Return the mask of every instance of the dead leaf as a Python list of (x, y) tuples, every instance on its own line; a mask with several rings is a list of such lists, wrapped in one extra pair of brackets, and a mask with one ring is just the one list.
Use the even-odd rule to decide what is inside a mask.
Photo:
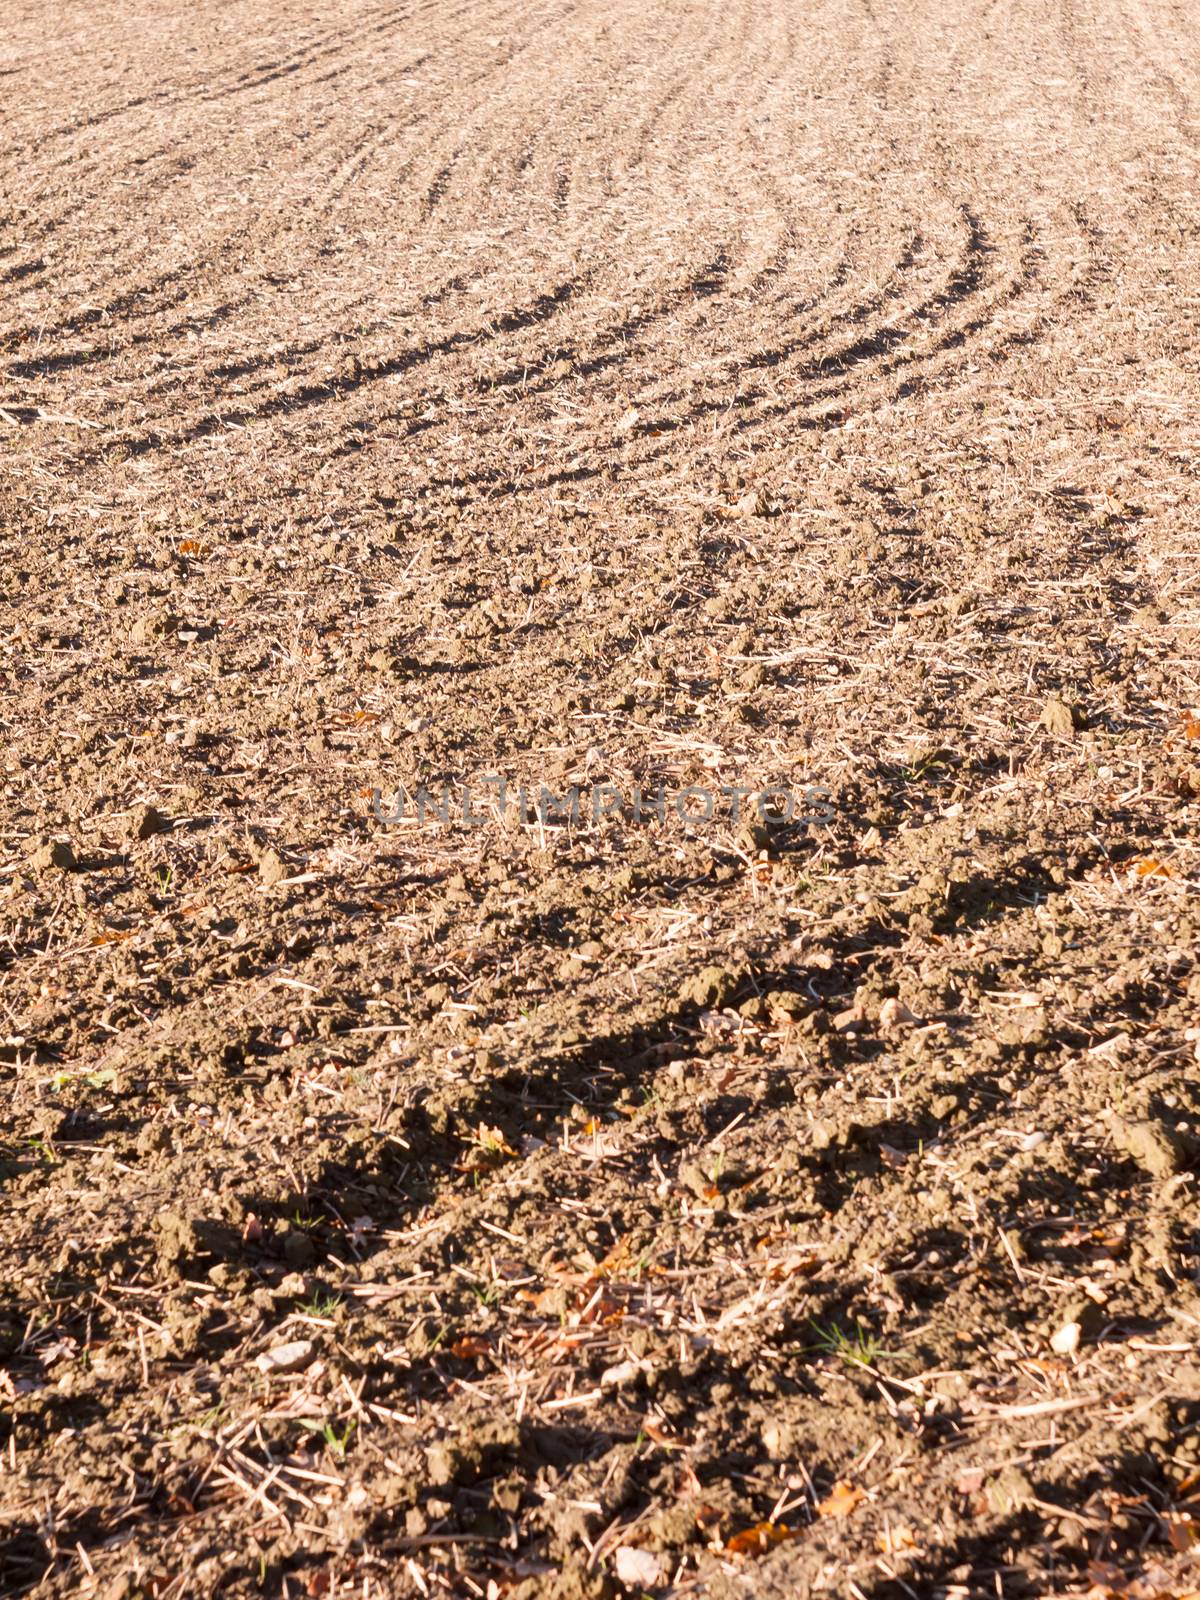
[(917, 1545), (911, 1530), (903, 1526), (888, 1528), (878, 1537), (877, 1544), (881, 1552), (886, 1555), (897, 1554), (916, 1549)]
[(829, 1496), (816, 1507), (817, 1515), (825, 1518), (841, 1518), (849, 1516), (865, 1496), (865, 1491), (846, 1480), (838, 1480)]
[(1145, 857), (1136, 862), (1133, 868), (1135, 876), (1141, 879), (1152, 877), (1159, 877), (1171, 879), (1176, 876), (1174, 870), (1169, 864), (1152, 857)]
[(732, 1536), (726, 1541), (725, 1548), (728, 1553), (737, 1555), (760, 1554), (773, 1547), (788, 1541), (798, 1536), (798, 1530), (791, 1529), (785, 1524), (778, 1524), (767, 1521), (746, 1529)]
[(775, 1282), (784, 1282), (795, 1276), (808, 1276), (817, 1270), (819, 1263), (818, 1257), (810, 1252), (796, 1252), (769, 1267), (767, 1273), (768, 1280)]
[(459, 1338), (450, 1347), (451, 1354), (461, 1359), (476, 1359), (487, 1355), (490, 1351), (490, 1345), (486, 1339), (476, 1336), (467, 1335)]

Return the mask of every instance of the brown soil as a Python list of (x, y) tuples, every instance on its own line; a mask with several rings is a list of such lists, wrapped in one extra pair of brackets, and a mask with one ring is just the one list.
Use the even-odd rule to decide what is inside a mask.
[[(1200, 1445), (1200, 1084), (1197, 405), (1200, 400), (1200, 33), (1184, 0), (649, 0), (10, 2), (0, 49), (0, 506), (4, 807), (0, 1152), (0, 1594), (156, 1600), (249, 1595), (584, 1600), (602, 1595), (1178, 1597), (1197, 1587)], [(379, 821), (371, 796), (489, 775), (529, 788), (824, 787), (831, 816), (814, 824), (621, 816)]]

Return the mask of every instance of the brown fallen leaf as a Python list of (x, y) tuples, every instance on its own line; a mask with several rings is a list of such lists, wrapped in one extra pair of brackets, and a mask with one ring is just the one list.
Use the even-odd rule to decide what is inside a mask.
[(810, 1252), (797, 1252), (771, 1265), (767, 1271), (768, 1280), (775, 1282), (783, 1282), (795, 1276), (808, 1276), (815, 1272), (819, 1265), (818, 1257)]
[(725, 1550), (732, 1555), (760, 1554), (780, 1544), (798, 1537), (798, 1530), (791, 1529), (785, 1524), (766, 1521), (733, 1535), (726, 1541)]
[(643, 1420), (641, 1424), (641, 1431), (654, 1442), (663, 1448), (681, 1450), (686, 1447), (681, 1440), (672, 1437), (657, 1426), (647, 1420)]
[(452, 1355), (464, 1360), (480, 1358), (490, 1353), (490, 1346), (487, 1340), (477, 1336), (467, 1335), (460, 1338), (450, 1345), (450, 1350)]
[(1169, 864), (1152, 857), (1145, 857), (1136, 862), (1133, 869), (1135, 876), (1141, 879), (1153, 877), (1172, 878), (1176, 876), (1174, 870)]
[(903, 1553), (917, 1548), (916, 1541), (911, 1530), (904, 1526), (890, 1527), (878, 1536), (877, 1544), (881, 1552), (886, 1555)]
[(841, 1518), (849, 1516), (865, 1496), (865, 1491), (846, 1480), (838, 1480), (829, 1496), (816, 1507), (818, 1516), (825, 1518)]

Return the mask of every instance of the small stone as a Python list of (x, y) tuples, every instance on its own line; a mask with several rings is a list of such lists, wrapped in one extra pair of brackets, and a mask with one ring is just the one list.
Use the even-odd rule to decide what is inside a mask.
[(631, 1384), (648, 1368), (648, 1363), (636, 1360), (626, 1360), (604, 1370), (601, 1375), (600, 1382), (602, 1389), (621, 1388)]
[(317, 1348), (311, 1340), (300, 1340), (281, 1345), (259, 1354), (255, 1359), (255, 1365), (263, 1375), (279, 1375), (301, 1370), (311, 1364)]
[(1050, 1339), (1050, 1347), (1057, 1354), (1069, 1357), (1074, 1355), (1079, 1347), (1082, 1330), (1080, 1322), (1071, 1320), (1063, 1324)]
[(879, 1023), (882, 1030), (889, 1031), (917, 1024), (920, 1020), (906, 1005), (893, 997), (884, 1000), (880, 1008)]
[(654, 1587), (661, 1583), (663, 1576), (662, 1558), (652, 1551), (635, 1548), (631, 1546), (623, 1546), (617, 1550), (615, 1560), (616, 1575), (621, 1583), (636, 1590)]
[(792, 1425), (770, 1418), (763, 1424), (761, 1432), (762, 1441), (770, 1458), (774, 1460), (786, 1459), (794, 1454), (796, 1449), (795, 1432)]

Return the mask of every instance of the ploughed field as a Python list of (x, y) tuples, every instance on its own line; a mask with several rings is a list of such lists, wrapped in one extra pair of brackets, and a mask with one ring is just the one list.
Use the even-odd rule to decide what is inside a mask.
[(158, 1600), (240, 1596), (561, 1600), (650, 1595), (1178, 1599), (1200, 1588), (1190, 1549), (1200, 1536), (1200, 994), (1196, 910), (1200, 797), (1200, 32), (1185, 0), (415, 0), (10, 2), (0, 43), (0, 703), (4, 797), (0, 877), (0, 1595)]

